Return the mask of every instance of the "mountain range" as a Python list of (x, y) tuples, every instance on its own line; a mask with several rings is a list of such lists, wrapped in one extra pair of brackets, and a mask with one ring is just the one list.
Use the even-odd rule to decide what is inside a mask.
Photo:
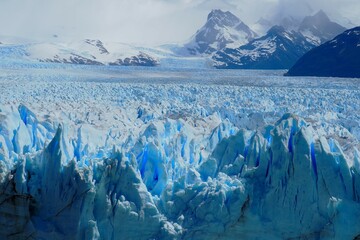
[(304, 36), (297, 32), (293, 31), (290, 32), (286, 31), (284, 27), (278, 26), (273, 26), (265, 36), (254, 40), (247, 44), (235, 49), (230, 48), (226, 48), (215, 53), (212, 58), (214, 62), (214, 66), (217, 68), (235, 68), (258, 69), (285, 69), (291, 67), (301, 56), (314, 47), (312, 43), (308, 42)]
[(331, 21), (323, 11), (320, 11), (314, 15), (306, 17), (298, 26), (295, 30), (295, 20), (284, 21), (283, 26), (273, 26), (264, 36), (255, 39), (246, 44), (236, 48), (228, 47), (220, 49), (212, 55), (215, 68), (231, 68), (254, 69), (287, 69), (294, 65), (297, 60), (304, 54), (313, 48), (331, 39), (347, 29), (340, 25)]
[(305, 17), (298, 29), (299, 32), (306, 37), (308, 41), (313, 43), (315, 45), (319, 45), (334, 38), (336, 36), (346, 30), (346, 28), (336, 23), (331, 21), (324, 11), (320, 10), (319, 12), (312, 16)]
[[(307, 16), (302, 20), (290, 16), (279, 18), (276, 25), (271, 25), (275, 22), (262, 18), (255, 24), (269, 30), (263, 35), (258, 34), (239, 18), (229, 11), (224, 11), (217, 9), (210, 12), (204, 25), (193, 35), (189, 41), (181, 45), (171, 45), (152, 48), (135, 47), (131, 45), (90, 39), (68, 42), (53, 41), (36, 43), (30, 42), (9, 44), (7, 39), (5, 44), (1, 44), (0, 57), (22, 58), (43, 62), (97, 65), (142, 66), (159, 66), (164, 59), (165, 65), (172, 62), (185, 61), (189, 62), (186, 66), (193, 67), (193, 59), (202, 59), (207, 61), (205, 65), (217, 68), (246, 69), (289, 69), (295, 64), (297, 60), (310, 50), (332, 39), (347, 29), (331, 20), (323, 10), (311, 16)], [(1, 36), (0, 42), (3, 42)]]

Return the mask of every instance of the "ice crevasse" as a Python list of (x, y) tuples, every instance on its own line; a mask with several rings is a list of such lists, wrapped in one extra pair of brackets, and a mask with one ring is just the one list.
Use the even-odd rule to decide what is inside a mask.
[(8, 109), (7, 115), (2, 115), (0, 126), (0, 239), (7, 239), (291, 239), (360, 239), (360, 154), (356, 148), (352, 156), (345, 155), (337, 141), (318, 136), (310, 124), (297, 116), (286, 114), (273, 125), (267, 126), (261, 131), (238, 130), (225, 121), (200, 137), (181, 120), (165, 119), (148, 123), (145, 130), (122, 141), (110, 140), (108, 135), (101, 138), (89, 137), (86, 129), (79, 125), (73, 135), (66, 124), (57, 124), (39, 120), (27, 107), (21, 105), (16, 109)]

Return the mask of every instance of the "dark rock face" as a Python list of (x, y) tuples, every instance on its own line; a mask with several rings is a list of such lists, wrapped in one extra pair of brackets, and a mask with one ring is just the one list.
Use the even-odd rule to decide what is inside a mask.
[(108, 64), (114, 66), (116, 66), (114, 65), (125, 66), (155, 66), (159, 65), (159, 61), (156, 59), (142, 52), (138, 54), (140, 55), (124, 58), (126, 59), (119, 59), (115, 62), (111, 63)]
[(347, 29), (342, 26), (336, 23), (331, 21), (327, 15), (323, 11), (319, 11), (319, 12), (312, 16), (305, 17), (301, 24), (299, 28), (299, 32), (306, 36), (308, 41), (314, 42), (314, 44), (319, 45), (327, 41), (332, 39), (339, 34), (345, 31)]
[(229, 44), (240, 42), (247, 42), (257, 37), (257, 34), (253, 31), (244, 23), (237, 17), (229, 11), (225, 12), (220, 10), (212, 10), (208, 16), (207, 21), (203, 27), (199, 30), (197, 32), (193, 38), (189, 43), (185, 44), (185, 47), (189, 53), (193, 55), (200, 54), (210, 54), (218, 50), (225, 48)]
[(291, 67), (301, 56), (314, 47), (311, 43), (307, 42), (304, 36), (294, 31), (286, 31), (282, 26), (275, 26), (270, 29), (265, 36), (254, 40), (247, 44), (236, 49), (227, 48), (218, 52), (213, 57), (215, 68), (227, 68), (232, 69), (236, 68), (243, 69), (286, 69)]
[(109, 54), (108, 50), (104, 47), (103, 43), (99, 40), (95, 40), (87, 39), (85, 41), (86, 43), (96, 47), (98, 48), (100, 53), (103, 54)]
[(295, 65), (290, 69), (287, 75), (292, 76), (313, 76), (336, 77), (351, 77), (360, 78), (360, 27), (355, 27), (357, 28), (350, 29), (339, 35), (332, 40), (312, 50), (299, 59)]
[(61, 58), (57, 55), (56, 55), (51, 59), (49, 58), (45, 59), (41, 59), (38, 61), (43, 62), (61, 63), (72, 64), (91, 65), (104, 65), (104, 64), (100, 62), (95, 60), (97, 58), (93, 57), (93, 59), (86, 58), (82, 56), (75, 54), (71, 54), (70, 58), (68, 59), (65, 58)]

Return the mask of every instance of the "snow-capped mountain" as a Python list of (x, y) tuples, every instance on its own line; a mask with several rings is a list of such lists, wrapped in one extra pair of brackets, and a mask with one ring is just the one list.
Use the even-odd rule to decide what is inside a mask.
[(307, 40), (315, 45), (319, 45), (334, 38), (336, 36), (346, 30), (346, 28), (342, 26), (337, 23), (331, 21), (324, 11), (321, 10), (312, 16), (308, 16), (304, 18), (298, 29), (298, 31), (302, 33), (307, 39)]
[(221, 10), (212, 10), (208, 16), (207, 21), (203, 27), (197, 31), (190, 41), (190, 42), (184, 45), (185, 51), (192, 55), (210, 54), (227, 47), (237, 47), (247, 43), (256, 37), (258, 35), (253, 31), (243, 22), (237, 17), (229, 11), (225, 12)]
[(135, 47), (129, 45), (117, 43), (104, 43), (99, 40), (94, 40), (86, 39), (86, 40), (67, 43), (41, 43), (31, 44), (26, 47), (26, 51), (28, 52), (29, 58), (35, 59), (43, 62), (66, 63), (80, 64), (97, 65), (115, 65), (138, 66), (155, 66), (159, 64), (159, 60), (144, 51), (142, 51)]
[(224, 49), (214, 54), (213, 58), (215, 68), (231, 68), (254, 69), (286, 69), (291, 67), (301, 56), (315, 46), (307, 41), (305, 37), (299, 33), (294, 31), (286, 31), (282, 26), (274, 26), (269, 30), (265, 36), (254, 40), (247, 44), (235, 49), (229, 48)]
[[(290, 68), (301, 56), (314, 47), (322, 43), (331, 39), (346, 29), (340, 25), (331, 21), (323, 11), (320, 11), (312, 16), (305, 17), (302, 22), (293, 17), (286, 17), (281, 20), (279, 25), (270, 29), (265, 36), (258, 38), (247, 44), (238, 48), (226, 48), (215, 53), (213, 57), (215, 67), (220, 68), (242, 68), (265, 69), (283, 69)], [(257, 24), (259, 28), (261, 24), (269, 25), (269, 21), (262, 19)]]
[(352, 29), (348, 30), (334, 38), (333, 40), (329, 41), (310, 51), (300, 58), (287, 74), (291, 76), (320, 76), (343, 77), (351, 77), (360, 78), (360, 26)]

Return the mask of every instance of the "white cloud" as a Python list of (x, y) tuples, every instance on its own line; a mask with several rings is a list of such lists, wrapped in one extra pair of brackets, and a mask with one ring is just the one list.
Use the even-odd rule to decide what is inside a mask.
[[(0, 35), (14, 35), (26, 37), (45, 37), (56, 34), (70, 38), (83, 38), (87, 37), (104, 39), (116, 41), (155, 44), (160, 43), (182, 41), (188, 38), (205, 22), (207, 14), (211, 9), (218, 8), (232, 11), (248, 24), (252, 23), (261, 17), (268, 17), (277, 12), (293, 14), (305, 11), (304, 5), (306, 1), (302, 0), (171, 0), (41, 0), (0, 0)], [(356, 24), (360, 24), (360, 18), (358, 14), (360, 4), (359, 0), (345, 0), (341, 1), (335, 0), (309, 0), (308, 3), (313, 10), (324, 9), (331, 17), (344, 21), (344, 16)]]

